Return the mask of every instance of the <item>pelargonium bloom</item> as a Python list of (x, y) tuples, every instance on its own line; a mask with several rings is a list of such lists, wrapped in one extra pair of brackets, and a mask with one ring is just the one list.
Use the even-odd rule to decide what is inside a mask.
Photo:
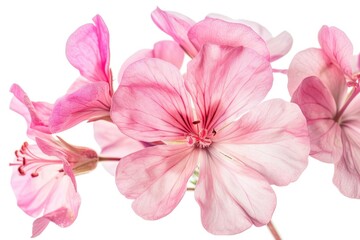
[(311, 48), (298, 53), (294, 58), (289, 68), (289, 90), (292, 95), (292, 101), (298, 104), (302, 110), (307, 120), (311, 145), (311, 150), (310, 155), (315, 158), (322, 161), (335, 164), (335, 169), (333, 179), (334, 183), (344, 195), (354, 198), (360, 198), (360, 162), (358, 159), (360, 152), (359, 144), (360, 140), (360, 120), (359, 73), (358, 56), (353, 57), (353, 47), (350, 41), (347, 37), (344, 32), (334, 27), (323, 26), (319, 32), (319, 41), (322, 49)]
[(96, 152), (88, 148), (74, 146), (69, 144), (60, 138), (55, 139), (49, 133), (48, 121), (51, 111), (52, 105), (42, 102), (35, 102), (31, 101), (26, 93), (18, 85), (14, 84), (10, 90), (14, 95), (10, 105), (10, 108), (24, 117), (28, 126), (27, 135), (37, 143), (33, 144), (24, 143), (21, 148), (15, 152), (16, 161), (10, 164), (14, 169), (11, 180), (11, 184), (17, 199), (18, 205), (21, 209), (31, 216), (38, 217), (34, 222), (33, 227), (33, 237), (39, 235), (51, 221), (62, 227), (66, 227), (72, 224), (77, 216), (80, 203), (80, 197), (77, 191), (75, 175), (90, 171), (96, 167), (98, 159)]
[(131, 64), (125, 71), (120, 85), (114, 96), (111, 114), (113, 121), (123, 133), (139, 141), (152, 142), (161, 141), (166, 144), (148, 147), (122, 158), (117, 168), (116, 181), (119, 191), (128, 198), (135, 199), (132, 206), (135, 212), (146, 219), (158, 219), (167, 215), (176, 207), (186, 191), (188, 182), (195, 171), (200, 173), (195, 189), (195, 197), (201, 209), (202, 222), (205, 229), (214, 234), (233, 234), (241, 232), (253, 225), (260, 226), (268, 223), (271, 219), (276, 203), (276, 196), (270, 185), (286, 185), (297, 179), (306, 166), (309, 148), (306, 121), (297, 105), (278, 99), (260, 103), (271, 88), (273, 79), (269, 61), (252, 49), (241, 47), (233, 47), (204, 44), (203, 48), (190, 62), (186, 73), (183, 78), (177, 67), (159, 59), (144, 59)]
[(113, 93), (112, 81), (113, 81), (110, 67), (109, 32), (101, 16), (97, 15), (93, 18), (94, 24), (86, 24), (80, 27), (69, 37), (66, 47), (66, 54), (69, 61), (74, 67), (78, 69), (81, 75), (64, 96), (58, 99), (55, 103), (52, 115), (50, 119), (50, 128), (53, 133), (65, 130), (85, 120), (92, 121), (99, 119), (108, 119), (111, 104), (111, 100)]
[(66, 227), (72, 224), (77, 217), (81, 200), (76, 187), (75, 175), (89, 171), (95, 168), (98, 160), (96, 152), (88, 148), (74, 146), (67, 143), (60, 138), (55, 139), (48, 135), (40, 133), (41, 137), (35, 136), (36, 144), (29, 145), (26, 141), (21, 148), (15, 152), (17, 162), (10, 164), (14, 169), (11, 180), (11, 184), (16, 197), (18, 206), (25, 212), (33, 217), (37, 217), (33, 224), (33, 229), (32, 233), (33, 237), (38, 236), (46, 227), (50, 221), (62, 227)]
[(286, 30), (274, 38), (266, 28), (259, 24), (254, 22), (242, 20), (235, 20), (215, 14), (209, 15), (203, 20), (197, 23), (191, 19), (179, 13), (164, 11), (157, 7), (151, 15), (154, 22), (161, 30), (168, 34), (177, 42), (182, 46), (186, 53), (193, 57), (198, 53), (204, 43), (212, 43), (220, 45), (226, 45), (235, 47), (242, 46), (252, 48), (267, 58), (270, 53), (269, 60), (274, 61), (288, 53), (292, 45), (292, 37)]

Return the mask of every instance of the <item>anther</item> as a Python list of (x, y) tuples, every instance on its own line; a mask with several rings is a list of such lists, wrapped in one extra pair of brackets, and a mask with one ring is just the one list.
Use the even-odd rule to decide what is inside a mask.
[(192, 122), (195, 126), (196, 125), (200, 123), (200, 120), (196, 120)]
[(39, 176), (39, 174), (40, 173), (35, 172), (31, 173), (31, 177), (33, 177), (34, 178)]

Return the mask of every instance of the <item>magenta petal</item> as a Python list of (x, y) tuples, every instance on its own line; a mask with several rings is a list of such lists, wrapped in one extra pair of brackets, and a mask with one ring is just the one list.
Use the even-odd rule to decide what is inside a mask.
[(116, 173), (116, 183), (120, 192), (129, 198), (136, 199), (133, 203), (133, 209), (137, 214), (146, 219), (158, 219), (170, 213), (177, 205), (186, 191), (188, 180), (193, 173), (197, 163), (197, 156), (199, 151), (182, 143), (181, 145), (162, 145), (146, 148), (122, 159), (119, 163)]
[(299, 105), (303, 113), (307, 120), (311, 146), (311, 156), (325, 162), (331, 162), (333, 163), (339, 161), (343, 150), (341, 138), (341, 130), (339, 125), (332, 119), (335, 117), (337, 110), (336, 104), (333, 97), (327, 87), (316, 77), (310, 77), (305, 79), (304, 79), (300, 86), (293, 94), (292, 101)]
[(217, 151), (216, 149), (210, 148), (209, 152), (202, 154), (200, 164), (200, 176), (195, 191), (195, 197), (201, 209), (201, 217), (204, 228), (211, 233), (216, 234), (234, 234), (239, 233), (249, 228), (252, 224), (259, 226), (267, 224), (271, 219), (276, 203), (276, 198), (275, 194), (267, 181), (256, 171), (239, 162), (235, 162), (227, 156)]
[[(114, 123), (106, 121), (95, 121), (94, 124), (94, 134), (96, 142), (98, 143), (101, 149), (100, 156), (106, 159), (106, 157), (112, 158), (116, 157), (121, 158), (125, 156), (145, 148), (145, 144), (139, 141), (137, 141), (123, 134)], [(115, 171), (118, 164), (118, 161), (104, 161), (102, 163), (106, 170), (110, 172), (113, 175), (115, 175)]]
[(352, 77), (352, 72), (351, 61), (353, 54), (353, 48), (352, 44), (344, 32), (335, 27), (323, 26), (320, 30), (318, 35), (318, 39), (322, 49), (325, 53), (331, 60), (332, 63), (337, 65), (343, 72), (346, 76)]
[(152, 19), (157, 26), (163, 31), (169, 35), (192, 57), (196, 55), (198, 51), (193, 45), (188, 38), (187, 34), (189, 29), (196, 23), (189, 18), (181, 14), (173, 12), (164, 11), (158, 8), (153, 11), (151, 15)]
[(218, 139), (214, 140), (214, 147), (225, 155), (237, 160), (262, 175), (270, 184), (285, 185), (297, 180), (307, 165), (307, 160), (310, 149), (306, 120), (297, 105), (278, 99), (264, 102), (257, 106), (252, 110), (244, 115), (237, 121), (228, 127), (218, 132), (217, 135)]
[(100, 119), (105, 119), (109, 117), (109, 113), (110, 109), (111, 101), (109, 93), (109, 85), (104, 82), (94, 82), (86, 85), (71, 93), (67, 94), (60, 98), (55, 102), (52, 114), (49, 121), (51, 130), (53, 133), (63, 131), (70, 128), (83, 121), (86, 120), (90, 121)]
[(199, 53), (188, 65), (188, 71), (186, 75), (186, 86), (193, 98), (199, 115), (198, 117), (206, 129), (210, 129), (217, 128), (219, 124), (225, 121), (230, 121), (242, 114), (257, 104), (266, 96), (272, 85), (273, 77), (270, 63), (261, 56), (251, 49), (240, 47), (236, 48), (206, 44)]
[(10, 90), (14, 95), (14, 96), (10, 104), (11, 109), (24, 117), (27, 123), (29, 128), (42, 132), (46, 133), (50, 133), (49, 126), (49, 118), (51, 114), (53, 109), (53, 105), (49, 103), (43, 102), (32, 102), (27, 95), (19, 85), (13, 84)]
[(228, 22), (220, 19), (210, 18), (208, 17), (203, 20), (195, 24), (188, 32), (188, 36), (191, 41), (199, 51), (203, 45), (207, 43), (236, 47), (240, 47), (241, 46), (253, 49), (259, 54), (268, 60), (269, 60), (269, 52), (265, 42), (257, 33), (248, 26), (243, 24), (239, 23)]
[(102, 18), (98, 15), (93, 18), (94, 24), (86, 24), (78, 28), (69, 38), (66, 45), (66, 56), (71, 64), (80, 71), (81, 75), (91, 81), (104, 81), (109, 83), (111, 80), (109, 65), (110, 54), (109, 47), (109, 35), (108, 30)]
[(335, 100), (339, 108), (346, 94), (347, 90), (346, 82), (343, 73), (336, 66), (332, 64), (329, 58), (319, 49), (311, 48), (298, 53), (294, 57), (289, 67), (288, 72), (288, 89), (291, 95), (293, 94), (302, 81), (306, 78), (310, 76), (315, 76), (319, 78), (330, 91)]
[(193, 119), (190, 110), (190, 105), (182, 77), (178, 69), (174, 66), (162, 60), (153, 58), (140, 60), (129, 66), (124, 73), (121, 83), (113, 97), (113, 102), (111, 110), (111, 118), (123, 133), (137, 140), (149, 142), (163, 140), (172, 140), (185, 139), (186, 134), (191, 132)]

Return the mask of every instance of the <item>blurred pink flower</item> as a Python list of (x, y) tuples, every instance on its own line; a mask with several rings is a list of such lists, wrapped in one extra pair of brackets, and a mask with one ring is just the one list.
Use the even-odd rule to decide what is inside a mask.
[(272, 86), (272, 70), (268, 60), (252, 49), (205, 44), (188, 65), (188, 72), (182, 77), (177, 67), (158, 59), (143, 59), (132, 64), (125, 70), (120, 86), (114, 95), (111, 118), (123, 133), (139, 141), (151, 142), (162, 141), (163, 145), (151, 146), (124, 157), (119, 163), (116, 174), (116, 181), (119, 191), (128, 198), (135, 199), (132, 206), (136, 213), (146, 219), (158, 219), (170, 213), (177, 205), (186, 191), (189, 179), (199, 167), (199, 177), (195, 190), (195, 197), (200, 206), (203, 226), (210, 232), (216, 234), (233, 234), (241, 232), (253, 225), (260, 226), (268, 223), (271, 219), (276, 203), (276, 195), (269, 184), (286, 185), (297, 179), (306, 166), (309, 148), (306, 121), (297, 105), (280, 100), (271, 100), (260, 104)]
[(62, 227), (66, 227), (72, 224), (77, 216), (80, 203), (80, 198), (76, 186), (75, 175), (90, 171), (96, 167), (98, 159), (96, 152), (88, 148), (74, 146), (69, 144), (60, 138), (55, 139), (49, 134), (48, 119), (52, 108), (51, 104), (40, 102), (32, 102), (27, 95), (18, 85), (14, 84), (10, 90), (14, 95), (10, 105), (10, 108), (24, 117), (27, 122), (28, 128), (27, 135), (37, 143), (29, 145), (26, 141), (21, 148), (15, 152), (16, 161), (9, 164), (14, 168), (11, 180), (11, 184), (17, 199), (18, 206), (25, 212), (33, 217), (39, 217), (34, 221), (33, 228), (33, 237), (38, 236), (46, 227), (50, 221), (51, 221)]
[(299, 105), (307, 120), (311, 145), (310, 155), (315, 158), (322, 161), (335, 164), (335, 168), (333, 180), (334, 183), (344, 195), (354, 198), (360, 198), (360, 162), (358, 158), (360, 155), (360, 113), (359, 108), (360, 104), (359, 89), (359, 73), (358, 56), (353, 57), (353, 48), (351, 42), (342, 31), (334, 27), (323, 26), (319, 32), (319, 41), (322, 49), (311, 48), (298, 53), (294, 58), (289, 68), (289, 90), (292, 95), (292, 101)]
[(168, 34), (177, 42), (182, 46), (184, 50), (189, 56), (194, 57), (199, 51), (204, 43), (211, 43), (236, 47), (241, 46), (248, 47), (253, 49), (271, 61), (275, 61), (288, 53), (291, 48), (293, 40), (291, 36), (288, 32), (284, 31), (274, 38), (267, 29), (258, 23), (244, 20), (234, 20), (227, 17), (216, 14), (209, 15), (203, 20), (197, 23), (189, 18), (179, 13), (164, 11), (158, 8), (152, 12), (152, 18), (155, 24), (163, 31)]

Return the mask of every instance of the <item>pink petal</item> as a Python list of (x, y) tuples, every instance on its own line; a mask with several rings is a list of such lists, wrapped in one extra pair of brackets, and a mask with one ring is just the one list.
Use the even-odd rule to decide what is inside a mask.
[(254, 106), (264, 98), (272, 86), (273, 77), (270, 63), (251, 49), (244, 48), (240, 47), (236, 48), (206, 44), (196, 57), (188, 64), (188, 71), (186, 75), (186, 86), (194, 100), (197, 111), (201, 116), (197, 116), (204, 126), (202, 127), (209, 130), (217, 129), (218, 125), (226, 120), (229, 121), (237, 117)]
[[(104, 158), (108, 157), (112, 158), (116, 157), (121, 158), (125, 156), (145, 148), (145, 143), (135, 140), (121, 133), (117, 126), (113, 123), (106, 121), (101, 120), (94, 122), (94, 133), (96, 142), (98, 143), (101, 149), (100, 155)], [(116, 166), (118, 165), (118, 161), (106, 161), (102, 162), (104, 167), (113, 175), (115, 175)]]
[(342, 137), (344, 149), (342, 158), (339, 162), (335, 164), (335, 168), (333, 180), (334, 184), (338, 187), (341, 193), (348, 197), (353, 198), (360, 198), (360, 164), (359, 160), (360, 156), (360, 142), (359, 123), (356, 127), (347, 125), (342, 128), (343, 132)]
[(329, 58), (319, 49), (312, 48), (303, 51), (296, 54), (291, 63), (288, 70), (288, 90), (292, 96), (296, 89), (304, 79), (310, 76), (315, 76), (319, 78), (325, 85), (330, 91), (339, 107), (342, 103), (341, 101), (343, 100), (346, 94), (347, 90), (346, 82), (343, 74), (336, 66), (331, 63)]
[(229, 18), (228, 17), (216, 14), (211, 14), (207, 17), (218, 19), (221, 19), (228, 22), (236, 23), (240, 23), (248, 26), (258, 34), (265, 41), (270, 52), (270, 61), (274, 61), (280, 58), (286, 54), (288, 53), (292, 46), (293, 40), (291, 36), (288, 32), (285, 31), (279, 34), (278, 36), (274, 37), (272, 35), (265, 27), (255, 22), (241, 19), (242, 20), (236, 20)]
[(182, 77), (178, 69), (174, 66), (162, 60), (153, 58), (140, 60), (129, 66), (124, 73), (121, 84), (115, 93), (113, 99), (113, 104), (111, 110), (111, 118), (123, 133), (137, 140), (142, 141), (151, 142), (161, 140), (172, 140), (181, 138), (185, 140), (185, 135), (191, 131), (193, 126), (192, 121), (194, 120), (189, 109), (190, 105)]
[(212, 234), (234, 234), (239, 233), (249, 228), (253, 224), (257, 226), (261, 226), (267, 224), (271, 219), (276, 203), (276, 198), (275, 194), (267, 181), (256, 171), (239, 162), (234, 161), (227, 156), (219, 152), (214, 148), (210, 147), (208, 152), (204, 153), (200, 159), (200, 176), (195, 191), (195, 197), (201, 209), (201, 217), (204, 228)]
[(260, 104), (244, 115), (236, 122), (224, 129), (218, 132), (214, 141), (214, 147), (227, 156), (244, 164), (258, 173), (271, 184), (282, 185), (286, 185), (298, 179), (298, 178), (307, 165), (307, 160), (310, 149), (306, 121), (299, 108), (296, 104), (289, 103), (279, 99), (274, 100), (270, 100)]
[(118, 77), (119, 82), (121, 81), (123, 74), (123, 73), (128, 66), (133, 63), (141, 59), (146, 58), (159, 58), (173, 64), (179, 68), (180, 69), (181, 68), (184, 57), (184, 52), (181, 48), (176, 42), (170, 41), (160, 41), (154, 44), (154, 49), (151, 50), (149, 49), (140, 50), (131, 56), (123, 63), (119, 72)]
[(129, 198), (135, 199), (132, 206), (135, 212), (143, 218), (152, 220), (161, 218), (170, 213), (177, 205), (182, 198), (186, 190), (188, 180), (193, 173), (197, 163), (198, 150), (181, 143), (180, 145), (162, 145), (146, 148), (122, 159), (119, 163), (116, 173), (116, 183), (120, 192)]
[(86, 120), (91, 121), (99, 119), (105, 119), (109, 117), (109, 114), (111, 102), (111, 98), (109, 92), (109, 84), (102, 82), (94, 82), (80, 88), (74, 92), (67, 94), (60, 98), (55, 102), (53, 111), (49, 121), (51, 130), (54, 133), (63, 131), (72, 127), (81, 122)]
[(188, 38), (187, 34), (189, 29), (196, 23), (189, 18), (181, 14), (173, 12), (164, 11), (158, 8), (153, 11), (151, 15), (152, 19), (157, 26), (163, 31), (172, 37), (185, 51), (192, 57), (196, 55), (198, 51), (193, 45)]
[(333, 119), (335, 116), (337, 111), (337, 107), (333, 97), (327, 87), (316, 77), (309, 77), (304, 79), (300, 86), (293, 94), (292, 101), (299, 105), (305, 117), (306, 117), (308, 126), (311, 146), (311, 156), (322, 161), (333, 163), (339, 161), (343, 150), (341, 139), (341, 131), (340, 127)]
[(323, 26), (320, 30), (318, 35), (318, 39), (322, 49), (325, 53), (330, 59), (332, 63), (337, 65), (343, 72), (346, 75), (350, 77), (352, 76), (352, 72), (351, 61), (353, 54), (353, 48), (352, 44), (344, 32), (337, 28), (333, 27)]
[(78, 28), (69, 38), (66, 45), (66, 55), (70, 63), (79, 70), (81, 75), (91, 81), (100, 81), (111, 82), (111, 76), (109, 68), (110, 53), (109, 48), (109, 32), (101, 16), (98, 15), (93, 18), (95, 24), (86, 24)]
[(188, 36), (191, 41), (196, 48), (196, 49), (200, 50), (203, 45), (207, 43), (236, 47), (240, 47), (241, 46), (253, 49), (259, 54), (268, 60), (269, 60), (269, 52), (265, 42), (259, 35), (248, 26), (238, 23), (227, 22), (223, 20), (219, 19), (211, 18), (208, 17), (203, 20), (195, 24), (188, 32)]
[(11, 109), (24, 117), (27, 123), (29, 128), (46, 133), (50, 133), (49, 126), (49, 118), (53, 109), (53, 105), (49, 103), (43, 102), (32, 102), (27, 95), (19, 85), (13, 84), (10, 90), (14, 95), (14, 96), (10, 104)]
[(162, 59), (174, 65), (178, 68), (180, 69), (182, 65), (184, 57), (184, 52), (180, 46), (176, 42), (170, 41), (159, 41), (161, 42), (157, 42), (154, 46), (153, 53), (153, 57), (157, 58)]
[(287, 54), (290, 50), (292, 46), (293, 42), (292, 36), (288, 33), (288, 32), (284, 31), (278, 35), (277, 36), (272, 38), (267, 41), (267, 46), (270, 52), (270, 60), (271, 62), (276, 60), (282, 57)]

